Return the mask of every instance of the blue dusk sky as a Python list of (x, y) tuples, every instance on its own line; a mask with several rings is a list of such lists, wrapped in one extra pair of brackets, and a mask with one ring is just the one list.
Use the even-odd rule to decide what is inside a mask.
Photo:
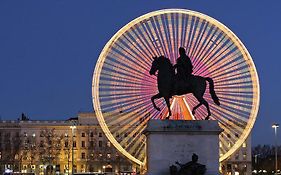
[(233, 1), (219, 0), (145, 0), (85, 0), (81, 1), (61, 0), (54, 1), (22, 0), (0, 0), (0, 7), (0, 115), (2, 119), (11, 120), (17, 119), (23, 111), (33, 120), (41, 119), (61, 120), (77, 116), (78, 111), (93, 111), (91, 92), (92, 75), (96, 61), (102, 49), (108, 40), (124, 25), (143, 14), (156, 10), (167, 8), (183, 8), (201, 12), (214, 18), (226, 25), (238, 36), (245, 45), (252, 56), (259, 75), (261, 91), (261, 100), (259, 112), (252, 134), (252, 144), (273, 144), (274, 133), (271, 127), (272, 123), (276, 122), (281, 124), (281, 44), (281, 1), (237, 0)]

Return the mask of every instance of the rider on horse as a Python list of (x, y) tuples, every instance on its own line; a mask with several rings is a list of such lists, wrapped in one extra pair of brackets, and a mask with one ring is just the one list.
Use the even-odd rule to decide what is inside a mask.
[(193, 66), (190, 59), (186, 54), (185, 48), (181, 47), (180, 46), (179, 51), (180, 56), (177, 60), (177, 62), (174, 66), (177, 72), (176, 77), (177, 77), (175, 91), (179, 93), (181, 93), (182, 89), (186, 89), (183, 87), (187, 87), (190, 85), (190, 81), (192, 74), (193, 70)]

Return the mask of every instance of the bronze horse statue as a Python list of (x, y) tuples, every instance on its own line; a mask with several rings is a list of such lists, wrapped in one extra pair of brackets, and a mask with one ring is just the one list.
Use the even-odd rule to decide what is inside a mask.
[[(203, 98), (206, 88), (206, 81), (209, 82), (209, 87), (211, 96), (215, 104), (220, 105), (219, 99), (216, 94), (214, 88), (214, 83), (212, 79), (208, 77), (194, 76), (193, 74), (190, 78), (189, 86), (185, 86), (181, 83), (177, 80), (174, 68), (169, 59), (163, 56), (158, 57), (153, 57), (152, 65), (150, 71), (149, 70), (150, 75), (155, 75), (158, 70), (157, 78), (158, 88), (159, 93), (151, 97), (152, 104), (156, 110), (160, 111), (160, 108), (156, 106), (154, 99), (164, 98), (168, 108), (169, 114), (167, 120), (172, 115), (170, 107), (170, 98), (175, 95), (181, 95), (185, 94), (192, 93), (199, 102), (199, 104), (192, 109), (192, 114), (195, 114), (196, 109), (202, 105), (202, 104), (206, 107), (208, 114), (205, 120), (208, 120), (211, 114), (208, 102)], [(183, 85), (177, 86), (180, 88), (175, 88), (175, 84), (181, 84)]]

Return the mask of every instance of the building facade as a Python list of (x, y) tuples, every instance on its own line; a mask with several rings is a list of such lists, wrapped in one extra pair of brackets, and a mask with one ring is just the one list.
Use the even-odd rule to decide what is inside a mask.
[(221, 171), (223, 174), (224, 175), (252, 175), (252, 162), (251, 143), (251, 135), (248, 136), (248, 137), (239, 149), (226, 160), (221, 163)]
[(130, 172), (137, 171), (137, 166), (129, 161), (119, 153), (107, 139), (101, 129), (93, 113), (80, 113), (77, 118), (73, 118), (65, 121), (44, 121), (20, 120), (0, 121), (0, 170), (3, 172), (8, 169), (17, 172), (33, 172), (36, 174), (68, 174), (72, 172), (110, 172), (113, 174), (121, 172)]
[[(40, 175), (47, 174), (69, 174), (73, 172), (108, 172), (108, 174), (118, 174), (121, 172), (139, 172), (138, 166), (130, 161), (118, 152), (105, 136), (99, 125), (94, 113), (79, 113), (77, 118), (72, 118), (68, 120), (44, 120), (37, 121), (31, 120), (18, 120), (0, 121), (0, 171), (1, 173), (8, 169), (17, 172), (25, 172), (23, 173), (33, 172)], [(251, 141), (250, 136), (242, 145), (231, 157), (221, 163), (221, 171), (223, 175), (248, 175), (252, 174), (251, 159)]]

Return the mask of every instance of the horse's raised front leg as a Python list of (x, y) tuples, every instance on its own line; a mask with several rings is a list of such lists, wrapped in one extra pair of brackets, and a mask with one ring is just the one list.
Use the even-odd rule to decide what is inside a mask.
[(156, 110), (160, 111), (160, 108), (156, 106), (155, 101), (153, 100), (158, 99), (162, 97), (160, 94), (160, 93), (157, 94), (151, 97), (151, 99), (153, 106)]
[(169, 114), (166, 118), (166, 119), (170, 119), (168, 118), (172, 115), (170, 107), (170, 98), (168, 97), (164, 97), (166, 103), (169, 113)]

